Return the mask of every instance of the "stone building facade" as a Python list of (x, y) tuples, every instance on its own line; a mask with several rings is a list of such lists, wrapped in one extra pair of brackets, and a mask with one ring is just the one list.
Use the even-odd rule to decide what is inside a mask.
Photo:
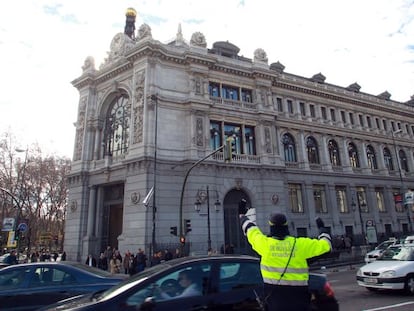
[[(135, 35), (135, 27), (114, 36), (106, 61), (96, 70), (93, 57), (86, 58), (82, 75), (72, 82), (80, 94), (72, 169), (68, 177), (69, 205), (66, 222), (64, 247), (69, 259), (82, 260), (90, 253), (97, 254), (108, 246), (119, 248), (121, 252), (143, 248), (148, 253), (158, 249), (179, 247), (179, 238), (171, 233), (175, 230), (186, 238), (185, 250), (191, 253), (206, 253), (209, 245), (218, 252), (224, 245), (231, 245), (236, 253), (250, 252), (238, 224), (237, 207), (240, 198), (246, 198), (249, 206), (256, 207), (258, 225), (268, 232), (267, 218), (271, 212), (279, 211), (287, 214), (291, 234), (315, 236), (318, 232), (313, 222), (316, 216), (322, 217), (334, 235), (350, 235), (356, 244), (374, 228), (378, 238), (411, 231), (411, 206), (400, 203), (395, 195), (414, 187), (414, 111), (412, 102), (395, 102), (387, 92), (377, 95), (362, 93), (357, 82), (345, 87), (329, 84), (321, 73), (308, 77), (287, 73), (279, 62), (269, 64), (266, 52), (258, 48), (251, 59), (239, 55), (239, 48), (228, 41), (216, 42), (209, 49), (203, 33), (194, 33), (189, 42), (183, 39), (180, 28), (175, 40), (165, 44), (153, 39), (149, 25), (142, 24)], [(226, 144), (227, 138), (234, 140), (234, 151), (231, 161), (225, 161), (226, 151), (220, 147)]]

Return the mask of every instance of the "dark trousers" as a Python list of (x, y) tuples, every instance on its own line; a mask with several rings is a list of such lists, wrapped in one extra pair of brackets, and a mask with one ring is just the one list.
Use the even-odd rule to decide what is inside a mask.
[(265, 295), (264, 300), (266, 307), (266, 311), (310, 311), (310, 302), (311, 296), (309, 292), (308, 286), (287, 286), (264, 284), (264, 293)]

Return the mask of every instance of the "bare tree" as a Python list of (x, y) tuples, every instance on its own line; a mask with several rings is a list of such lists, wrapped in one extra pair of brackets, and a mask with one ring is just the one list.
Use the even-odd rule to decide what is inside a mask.
[(43, 156), (40, 146), (34, 145), (24, 150), (24, 155), (17, 154), (19, 150), (15, 148), (14, 137), (6, 132), (0, 141), (0, 186), (5, 188), (16, 197), (19, 203), (17, 207), (13, 205), (11, 199), (7, 198), (5, 193), (1, 194), (5, 216), (17, 217), (18, 221), (28, 223), (29, 232), (25, 233), (26, 238), (24, 242), (27, 247), (40, 247), (57, 248), (62, 245), (64, 236), (64, 226), (67, 204), (67, 194), (66, 175), (69, 171), (71, 163), (70, 159), (53, 155)]

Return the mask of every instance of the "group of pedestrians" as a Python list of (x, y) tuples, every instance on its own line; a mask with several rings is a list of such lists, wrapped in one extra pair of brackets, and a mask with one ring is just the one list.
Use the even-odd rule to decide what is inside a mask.
[(135, 254), (127, 250), (123, 256), (119, 250), (108, 246), (106, 250), (100, 253), (100, 255), (97, 259), (90, 253), (85, 260), (85, 264), (91, 266), (110, 272), (114, 274), (121, 273), (133, 275), (142, 271), (148, 266), (153, 266), (165, 261), (172, 260), (170, 259), (181, 257), (179, 249), (176, 249), (174, 253), (167, 249), (155, 252), (149, 259), (144, 250), (139, 247)]

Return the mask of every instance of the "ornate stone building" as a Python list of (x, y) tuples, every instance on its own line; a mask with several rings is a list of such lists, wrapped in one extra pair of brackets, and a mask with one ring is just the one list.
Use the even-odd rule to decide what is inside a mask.
[[(116, 34), (111, 43), (107, 60), (96, 70), (92, 56), (85, 59), (82, 75), (72, 82), (80, 94), (72, 169), (68, 177), (69, 201), (64, 246), (69, 259), (82, 260), (90, 253), (97, 254), (108, 246), (135, 252), (142, 247), (149, 254), (155, 249), (179, 247), (179, 238), (171, 233), (175, 230), (186, 237), (186, 250), (192, 253), (207, 253), (208, 246), (218, 250), (224, 245), (232, 243), (235, 252), (246, 253), (248, 249), (238, 224), (237, 205), (240, 198), (246, 198), (249, 205), (256, 207), (258, 225), (267, 231), (267, 219), (270, 212), (279, 211), (288, 214), (290, 232), (299, 235), (317, 235), (314, 220), (317, 215), (322, 217), (334, 235), (351, 235), (358, 244), (362, 236), (375, 234), (380, 237), (406, 233), (411, 230), (411, 211), (394, 195), (413, 187), (414, 157), (414, 111), (412, 102), (395, 102), (387, 92), (377, 95), (364, 93), (356, 82), (346, 87), (329, 84), (321, 73), (306, 77), (285, 72), (281, 62), (269, 63), (264, 49), (257, 49), (251, 59), (239, 55), (239, 47), (227, 41), (215, 42), (210, 49), (203, 34), (194, 32), (189, 42), (184, 39), (180, 27), (174, 41), (164, 44), (152, 38), (150, 26), (142, 24), (135, 35), (134, 11), (128, 10), (125, 32)], [(234, 140), (234, 152), (231, 161), (225, 161), (224, 145), (228, 137)]]

